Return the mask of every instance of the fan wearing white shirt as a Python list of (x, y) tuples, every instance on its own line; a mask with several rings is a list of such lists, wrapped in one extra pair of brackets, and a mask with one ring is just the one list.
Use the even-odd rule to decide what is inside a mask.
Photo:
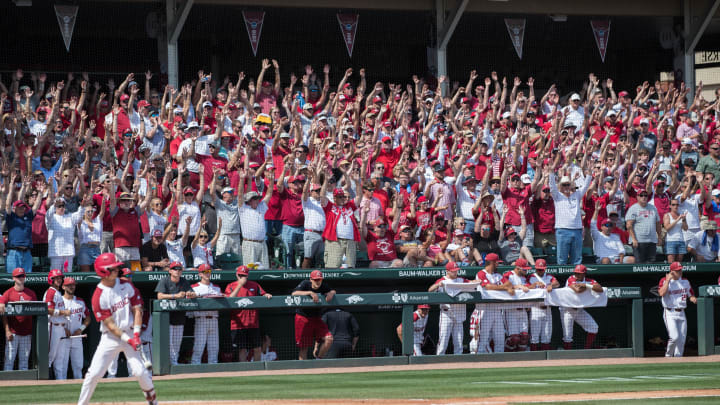
[(625, 256), (625, 248), (618, 234), (612, 232), (614, 224), (609, 218), (604, 218), (601, 224), (601, 230), (598, 230), (597, 217), (602, 205), (596, 204), (594, 213), (590, 225), (590, 229), (593, 241), (593, 251), (597, 259), (597, 264), (628, 264), (635, 263), (635, 256)]
[(323, 166), (324, 178), (322, 185), (317, 183), (319, 180), (317, 173), (313, 173), (313, 179), (304, 183), (301, 199), (304, 216), (304, 231), (303, 236), (304, 256), (302, 264), (302, 268), (310, 268), (314, 263), (317, 268), (321, 262), (324, 255), (324, 242), (322, 235), (326, 225), (326, 219), (324, 209), (328, 204), (327, 191), (328, 185), (332, 174), (326, 164)]

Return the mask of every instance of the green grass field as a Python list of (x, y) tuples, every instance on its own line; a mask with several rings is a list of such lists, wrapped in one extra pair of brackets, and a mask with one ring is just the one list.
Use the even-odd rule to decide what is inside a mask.
[[(480, 369), (434, 370), (385, 372), (208, 378), (156, 381), (156, 389), (160, 400), (259, 399), (356, 398), (415, 398), (482, 397), (531, 394), (555, 394), (720, 388), (720, 363), (672, 363), (631, 365)], [(0, 404), (23, 404), (28, 402), (46, 404), (76, 402), (81, 387), (77, 384), (67, 385), (45, 385), (14, 387), (3, 387), (0, 391)], [(99, 384), (93, 397), (93, 401), (142, 401), (140, 389), (136, 382)], [(459, 387), (450, 392), (442, 387)], [(611, 401), (598, 401), (598, 404), (606, 405)], [(718, 398), (710, 398), (716, 404)]]
[[(720, 397), (714, 396), (710, 396), (708, 397), (673, 398), (653, 398), (633, 400), (607, 400), (585, 401), (580, 403), (584, 405), (673, 405), (677, 404), (690, 405), (714, 405), (720, 403)], [(571, 402), (555, 402), (554, 405), (577, 405), (578, 401), (573, 401)], [(515, 403), (515, 405), (538, 405), (535, 403)]]

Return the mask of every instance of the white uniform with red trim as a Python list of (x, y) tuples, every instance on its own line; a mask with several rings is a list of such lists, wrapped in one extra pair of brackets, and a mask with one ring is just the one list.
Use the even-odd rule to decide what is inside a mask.
[(425, 316), (423, 317), (420, 310), (416, 310), (413, 314), (413, 356), (422, 356), (421, 346), (424, 340), (424, 334), (427, 323), (429, 316)]
[(480, 319), (480, 315), (481, 311), (479, 309), (475, 308), (472, 313), (470, 318), (469, 325), (469, 333), (471, 340), (469, 346), (470, 353), (477, 353), (478, 339), (479, 335)]
[[(529, 328), (528, 316), (526, 307), (519, 307), (521, 308), (505, 309), (506, 330), (508, 335), (528, 334)], [(526, 276), (520, 276), (513, 271), (504, 272), (501, 282), (504, 283), (508, 281), (515, 287), (520, 286), (528, 286), (527, 280)]]
[[(552, 314), (551, 307), (543, 305), (545, 303), (538, 303), (538, 305), (531, 307), (530, 316), (530, 344), (536, 344), (540, 343), (547, 344), (551, 343), (552, 331)], [(528, 284), (533, 285), (538, 282), (542, 283), (544, 287), (537, 288), (545, 288), (557, 281), (555, 277), (549, 274), (545, 271), (541, 277), (538, 273), (534, 273), (528, 276)]]
[[(62, 379), (67, 378), (68, 360), (70, 360), (73, 372), (73, 378), (78, 379), (82, 378), (83, 358), (83, 342), (81, 338), (76, 338), (72, 339), (62, 339), (68, 341), (63, 347), (64, 351), (58, 354), (57, 360), (61, 369), (61, 373)], [(74, 296), (70, 299), (63, 297), (65, 308), (70, 310), (71, 314), (68, 318), (68, 330), (72, 333), (80, 328), (84, 319), (90, 316), (89, 311), (84, 301), (80, 298)]]
[[(60, 339), (66, 336), (66, 330), (68, 322), (67, 317), (58, 315), (50, 315), (48, 319), (49, 350), (48, 361), (49, 367), (53, 369), (55, 373), (56, 379), (66, 379), (63, 377), (62, 354), (68, 352), (69, 343), (69, 339)], [(58, 311), (65, 310), (65, 303), (62, 296), (64, 294), (52, 286), (44, 294), (43, 299), (47, 304), (50, 310)], [(67, 362), (67, 356), (64, 361)]]
[(140, 353), (120, 338), (109, 332), (103, 320), (111, 317), (117, 327), (129, 336), (133, 336), (133, 327), (134, 317), (132, 307), (144, 305), (139, 292), (129, 281), (117, 279), (114, 286), (108, 287), (99, 282), (92, 298), (92, 304), (93, 312), (99, 324), (102, 335), (83, 383), (78, 405), (84, 405), (88, 404), (98, 382), (103, 376), (110, 363), (120, 351), (124, 352), (130, 373), (138, 379), (141, 389), (147, 393), (153, 391), (152, 375), (144, 366)]
[[(600, 328), (590, 314), (586, 312), (583, 308), (579, 308), (559, 307), (563, 329), (563, 342), (569, 343), (573, 341), (573, 327), (576, 321), (587, 333), (596, 334)], [(598, 283), (594, 280), (586, 277), (582, 281), (578, 281), (574, 275), (572, 275), (567, 279), (565, 287), (568, 287), (575, 284), (585, 284), (589, 288)]]
[[(498, 307), (491, 304), (476, 304), (476, 309), (480, 311), (480, 324), (479, 338), (477, 348), (477, 353), (490, 353), (490, 345), (489, 345), (491, 333), (494, 344), (494, 352), (504, 352), (505, 332), (503, 318), (503, 311)], [(490, 273), (485, 268), (476, 274), (476, 279), (483, 287), (489, 284), (498, 285), (503, 285), (502, 278), (504, 277), (499, 273)]]
[[(467, 305), (463, 304), (440, 304), (439, 331), (439, 336), (436, 355), (444, 355), (446, 351), (450, 336), (452, 336), (453, 342), (453, 354), (462, 354), (463, 350), (463, 324), (466, 318)], [(459, 277), (452, 279), (446, 276), (444, 276), (435, 282), (435, 284), (445, 281), (445, 283), (468, 283), (466, 279)], [(445, 288), (441, 285), (437, 292), (445, 292)]]
[[(191, 360), (191, 364), (200, 364), (203, 352), (207, 343), (208, 358), (208, 364), (214, 364), (218, 362), (219, 344), (218, 319), (218, 311), (196, 311), (191, 314), (195, 318), (194, 333), (194, 342)], [(202, 283), (197, 283), (191, 286), (198, 298), (210, 296), (223, 296), (221, 289), (217, 286), (211, 283), (206, 285)]]
[[(671, 280), (667, 293), (663, 296), (661, 300), (663, 308), (663, 318), (669, 337), (665, 355), (667, 357), (682, 357), (684, 352), (684, 348), (687, 331), (687, 319), (684, 311), (687, 307), (687, 301), (689, 297), (694, 296), (693, 290), (688, 280), (684, 277), (678, 280)], [(662, 288), (668, 281), (664, 276), (659, 283), (659, 288)]]

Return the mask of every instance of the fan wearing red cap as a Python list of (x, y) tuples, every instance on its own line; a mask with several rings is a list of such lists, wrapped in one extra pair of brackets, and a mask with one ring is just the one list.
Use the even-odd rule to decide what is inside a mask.
[[(550, 344), (552, 336), (552, 312), (550, 306), (540, 305), (535, 305), (530, 308), (530, 351), (547, 350), (551, 350)], [(550, 292), (554, 288), (559, 288), (560, 284), (554, 276), (546, 272), (547, 264), (545, 259), (537, 259), (535, 262), (535, 272), (527, 277), (530, 288), (543, 288)]]
[[(6, 364), (11, 366), (4, 368), (7, 371), (11, 370), (15, 362), (15, 358), (19, 356), (18, 363), (18, 370), (28, 370), (28, 362), (31, 351), (33, 320), (31, 316), (4, 316), (2, 320), (7, 321), (5, 328), (5, 342)], [(10, 302), (21, 301), (37, 301), (37, 297), (33, 290), (25, 287), (25, 270), (21, 268), (15, 268), (12, 273), (13, 281), (14, 285), (4, 292), (0, 297), (0, 315), (4, 314), (6, 309), (5, 305)]]
[(681, 357), (683, 356), (687, 330), (687, 320), (685, 312), (688, 300), (693, 304), (697, 304), (697, 299), (690, 283), (682, 274), (683, 267), (681, 263), (677, 262), (672, 262), (669, 267), (669, 271), (664, 277), (660, 279), (658, 294), (660, 295), (663, 308), (663, 318), (668, 334), (668, 340), (665, 357)]
[[(529, 327), (527, 311), (523, 306), (505, 311), (507, 327), (507, 333), (508, 337), (505, 341), (505, 351), (526, 351), (529, 340)], [(527, 272), (531, 267), (526, 259), (520, 258), (514, 262), (514, 269), (503, 274), (502, 283), (511, 283), (513, 290), (520, 290), (523, 292), (529, 292), (529, 284), (527, 278)]]
[(144, 203), (136, 206), (134, 197), (131, 193), (125, 192), (120, 193), (119, 197), (116, 197), (116, 185), (111, 185), (112, 189), (109, 194), (109, 206), (110, 222), (112, 223), (114, 251), (122, 261), (141, 261), (139, 248), (142, 240), (142, 233), (141, 229), (138, 225), (140, 222), (140, 217), (144, 214), (145, 206), (149, 201), (145, 199)]
[(322, 236), (325, 241), (325, 268), (339, 268), (343, 266), (343, 255), (346, 259), (345, 267), (353, 268), (355, 265), (358, 246), (361, 240), (360, 227), (357, 221), (355, 214), (360, 195), (354, 200), (348, 200), (348, 196), (346, 191), (341, 189), (336, 189), (333, 193), (334, 197), (332, 202), (328, 202), (324, 208), (325, 220), (325, 226)]
[(452, 219), (454, 216), (454, 210), (453, 208), (456, 202), (456, 194), (453, 189), (453, 185), (449, 184), (445, 181), (445, 171), (439, 162), (433, 170), (433, 180), (425, 189), (424, 195), (431, 201), (432, 201), (436, 211), (442, 213), (445, 219)]
[[(196, 311), (192, 313), (195, 320), (194, 333), (194, 341), (191, 359), (191, 364), (200, 364), (205, 347), (207, 344), (207, 360), (208, 364), (214, 364), (218, 362), (219, 344), (218, 315), (218, 311)], [(200, 276), (200, 281), (192, 285), (192, 290), (198, 298), (211, 298), (223, 296), (222, 291), (219, 287), (211, 282), (212, 267), (207, 264), (201, 264), (197, 269)]]
[[(189, 281), (182, 276), (183, 268), (182, 264), (178, 262), (172, 262), (169, 266), (169, 270), (170, 276), (164, 278), (159, 281), (155, 289), (157, 295), (157, 299), (163, 300), (174, 299), (195, 298), (196, 296)], [(184, 312), (179, 311), (170, 313), (170, 335), (169, 348), (171, 364), (176, 365), (183, 333), (186, 316)]]
[[(381, 138), (381, 143), (380, 147), (376, 147), (372, 159), (373, 164), (383, 164), (383, 177), (393, 178), (393, 170), (400, 160), (400, 157), (407, 141), (404, 136), (400, 146), (393, 148), (393, 139), (387, 135)], [(391, 131), (392, 127), (388, 128), (383, 128), (384, 131)]]
[[(76, 283), (75, 279), (71, 277), (65, 277), (62, 286), (64, 291), (63, 298), (66, 308), (71, 314), (67, 319), (68, 324), (67, 329), (72, 337), (82, 335), (90, 323), (90, 312), (83, 299), (75, 296)], [(71, 339), (65, 343), (63, 360), (61, 363), (61, 377), (56, 376), (56, 379), (66, 379), (67, 375), (68, 365), (67, 361), (69, 356), (73, 374), (73, 378), (78, 379), (82, 378), (82, 371), (84, 363), (83, 346), (82, 339)]]
[(92, 310), (96, 319), (100, 324), (101, 337), (90, 365), (85, 376), (78, 402), (82, 404), (88, 404), (98, 382), (105, 374), (111, 361), (118, 353), (123, 352), (127, 360), (129, 370), (133, 370), (146, 399), (149, 404), (157, 404), (156, 395), (152, 380), (152, 374), (145, 366), (140, 354), (142, 344), (140, 333), (142, 329), (143, 311), (143, 300), (138, 290), (129, 282), (118, 278), (121, 264), (113, 253), (104, 253), (97, 257), (94, 265), (97, 274), (102, 277), (92, 297)]
[[(616, 229), (613, 221), (608, 217), (598, 220), (599, 214), (603, 207), (599, 199), (595, 205), (595, 209), (590, 223), (590, 227), (593, 243), (593, 251), (597, 259), (597, 264), (608, 264), (635, 263), (633, 255), (625, 256), (625, 250), (621, 235), (622, 230)], [(682, 238), (682, 231), (679, 236)]]
[[(478, 312), (479, 324), (479, 333), (476, 328), (476, 334), (473, 338), (477, 340), (477, 353), (490, 353), (490, 343), (491, 337), (494, 342), (499, 342), (494, 345), (494, 352), (504, 352), (504, 346), (501, 342), (505, 342), (505, 330), (503, 312), (495, 306), (484, 304), (476, 304), (476, 311)], [(503, 275), (497, 272), (499, 257), (496, 253), (488, 253), (485, 257), (485, 267), (481, 270), (477, 272), (474, 282), (479, 284), (484, 290), (504, 290), (511, 294), (515, 294), (512, 284), (508, 281), (503, 281)]]
[[(505, 225), (511, 225), (516, 231), (520, 233), (519, 238), (523, 245), (527, 247), (534, 245), (534, 219), (530, 205), (530, 198), (535, 192), (539, 188), (541, 176), (536, 176), (531, 184), (523, 184), (521, 173), (510, 173), (509, 165), (505, 165), (500, 182), (500, 192), (503, 201), (508, 210), (505, 216)], [(522, 223), (521, 217), (525, 217), (525, 232), (521, 231)], [(505, 262), (514, 261), (504, 257)], [(510, 179), (510, 184), (508, 187), (508, 176)]]
[[(323, 358), (333, 343), (333, 336), (329, 331), (327, 325), (321, 320), (321, 308), (296, 308), (295, 322), (295, 339), (299, 352), (298, 356), (300, 360), (308, 359), (307, 354), (308, 348), (314, 346), (316, 342), (320, 344), (318, 349), (313, 353), (316, 358)], [(310, 274), (310, 279), (301, 281), (290, 294), (298, 297), (307, 296), (311, 297), (313, 302), (317, 303), (321, 302), (319, 294), (323, 294), (326, 302), (331, 302), (337, 292), (326, 283), (323, 282), (323, 273), (319, 270), (313, 270)]]
[[(563, 346), (565, 350), (571, 350), (573, 347), (573, 328), (575, 322), (586, 331), (585, 349), (591, 349), (599, 329), (597, 324), (590, 314), (582, 308), (559, 307), (563, 329)], [(602, 293), (603, 289), (601, 285), (594, 280), (586, 277), (587, 269), (585, 265), (579, 264), (575, 266), (573, 275), (568, 278), (565, 286), (570, 288), (578, 294), (584, 293), (588, 287), (595, 292)]]
[[(449, 339), (452, 335), (453, 343), (453, 354), (462, 354), (463, 348), (462, 344), (463, 340), (463, 324), (466, 318), (467, 305), (463, 304), (440, 304), (439, 331), (440, 329), (436, 355), (445, 355)], [(436, 292), (448, 293), (448, 290), (452, 290), (451, 284), (457, 284), (468, 283), (469, 281), (462, 277), (458, 277), (459, 266), (454, 261), (449, 261), (445, 267), (446, 275), (434, 282), (428, 289), (429, 292)]]
[[(260, 72), (257, 79), (258, 86), (255, 96), (255, 102), (260, 105), (263, 114), (269, 114), (272, 107), (276, 105), (278, 96), (280, 93), (280, 73), (278, 61), (272, 58), (272, 65), (270, 60), (263, 58)], [(265, 76), (271, 67), (273, 68), (275, 75), (275, 84), (273, 85)]]
[[(289, 172), (289, 166), (285, 166), (285, 170), (279, 177), (276, 183), (278, 196), (282, 211), (283, 222), (281, 236), (286, 251), (285, 256), (285, 268), (289, 269), (296, 267), (295, 256), (295, 246), (303, 239), (304, 227), (304, 213), (302, 203), (302, 195), (304, 184), (307, 180), (304, 175), (290, 176), (287, 180), (287, 188), (285, 185), (285, 174)], [(252, 238), (260, 241), (265, 247), (264, 236), (257, 238)], [(266, 235), (264, 226), (262, 229), (262, 235)], [(259, 219), (264, 223), (264, 217)], [(245, 232), (245, 228), (243, 228), (243, 235)], [(269, 203), (269, 198), (265, 204)], [(245, 220), (240, 222), (244, 224)]]
[[(421, 356), (423, 355), (421, 347), (424, 340), (425, 330), (427, 324), (430, 305), (421, 303), (413, 313), (413, 356)], [(401, 341), (403, 340), (402, 333), (402, 323), (397, 326), (396, 330), (398, 337)]]
[[(62, 366), (60, 361), (63, 357), (62, 351), (65, 347), (65, 341), (59, 338), (69, 335), (69, 331), (67, 331), (67, 321), (66, 317), (70, 315), (70, 311), (66, 310), (61, 289), (65, 275), (59, 269), (52, 269), (48, 275), (48, 282), (50, 286), (46, 291), (42, 300), (48, 304), (48, 324), (50, 340), (49, 345), (49, 367), (53, 368), (57, 374), (62, 372)], [(54, 360), (58, 360), (57, 364)]]

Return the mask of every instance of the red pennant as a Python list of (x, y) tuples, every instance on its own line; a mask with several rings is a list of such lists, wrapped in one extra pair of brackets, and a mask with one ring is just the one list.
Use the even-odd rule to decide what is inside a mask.
[(609, 36), (611, 21), (609, 20), (591, 20), (590, 22), (593, 32), (598, 49), (599, 50), (602, 62), (604, 63), (607, 47)]
[(265, 12), (243, 11), (243, 16), (254, 56), (256, 56), (258, 46), (261, 34), (264, 18)]
[(357, 27), (359, 16), (358, 14), (342, 14), (338, 13), (337, 16), (341, 31), (349, 56), (352, 57), (353, 50), (354, 46)]
[(517, 54), (520, 59), (522, 59), (522, 50), (523, 46), (524, 36), (526, 21), (525, 19), (505, 19), (505, 23), (512, 42)]

